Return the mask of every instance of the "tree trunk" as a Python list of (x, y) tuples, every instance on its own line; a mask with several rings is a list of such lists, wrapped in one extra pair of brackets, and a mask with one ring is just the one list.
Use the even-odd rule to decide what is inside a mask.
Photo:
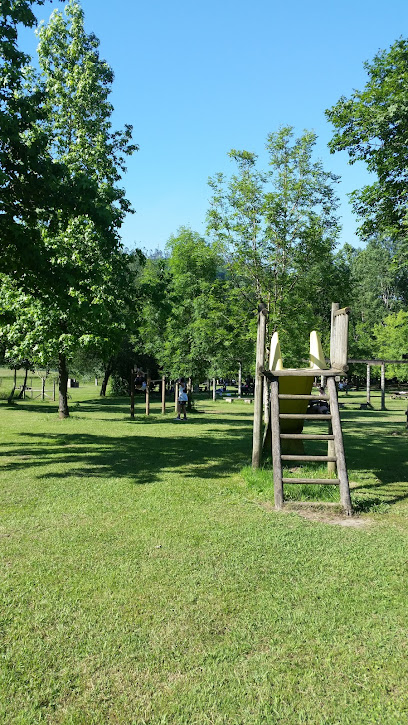
[(28, 368), (25, 368), (25, 375), (23, 385), (21, 390), (18, 396), (18, 399), (23, 399), (26, 388), (28, 373)]
[(13, 400), (16, 387), (16, 380), (17, 370), (18, 369), (14, 368), (14, 380), (13, 387), (8, 398), (8, 404), (11, 404)]
[(101, 386), (100, 395), (101, 397), (105, 397), (108, 383), (111, 374), (113, 369), (113, 361), (112, 359), (108, 361), (104, 374), (104, 376), (103, 381)]
[(59, 353), (59, 362), (58, 366), (59, 376), (59, 418), (62, 419), (69, 417), (68, 398), (67, 387), (68, 389), (68, 372), (65, 355)]

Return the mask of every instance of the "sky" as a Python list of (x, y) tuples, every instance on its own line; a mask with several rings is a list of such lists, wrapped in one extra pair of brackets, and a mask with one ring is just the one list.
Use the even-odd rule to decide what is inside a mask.
[[(305, 129), (314, 130), (318, 137), (314, 157), (323, 161), (324, 168), (341, 176), (337, 190), (341, 201), (339, 212), (342, 229), (340, 244), (347, 242), (358, 247), (357, 222), (351, 210), (347, 195), (370, 180), (362, 163), (349, 166), (346, 151), (331, 155), (326, 147), (334, 131), (323, 113), (343, 95), (349, 96), (354, 89), (362, 89), (366, 81), (365, 61), (370, 61), (379, 50), (386, 49), (399, 37), (408, 37), (408, 0), (344, 0), (340, 3), (329, 0), (208, 0), (202, 2), (182, 0), (146, 2), (131, 0), (82, 0), (87, 30), (94, 32), (100, 41), (100, 56), (109, 63), (115, 75), (111, 98), (114, 108), (113, 123), (115, 130), (131, 123), (134, 130), (133, 138), (140, 148), (129, 160), (122, 184), (136, 212), (127, 218), (122, 228), (122, 240), (127, 249), (138, 247), (146, 251), (163, 250), (168, 239), (182, 226), (188, 226), (203, 235), (210, 194), (208, 178), (221, 171), (229, 175), (235, 169), (227, 153), (232, 148), (256, 152), (266, 168), (265, 142), (267, 135), (283, 125), (292, 125), (297, 136)], [(39, 20), (47, 20), (56, 7), (63, 9), (65, 3), (47, 2), (35, 11)], [(24, 30), (20, 45), (34, 55), (37, 42), (32, 31)]]

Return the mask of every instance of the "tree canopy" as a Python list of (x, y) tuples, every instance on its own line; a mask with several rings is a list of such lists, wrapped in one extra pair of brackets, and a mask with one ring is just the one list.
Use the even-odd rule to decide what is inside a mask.
[(352, 198), (353, 205), (362, 222), (360, 233), (363, 239), (368, 239), (374, 234), (394, 235), (400, 241), (399, 262), (408, 262), (407, 248), (408, 174), (408, 41), (401, 37), (387, 50), (380, 51), (371, 62), (364, 63), (368, 78), (365, 88), (353, 92), (348, 99), (343, 95), (332, 108), (326, 111), (326, 115), (333, 125), (335, 132), (329, 146), (331, 151), (347, 150), (351, 164), (362, 160), (375, 177), (372, 183), (353, 193)]

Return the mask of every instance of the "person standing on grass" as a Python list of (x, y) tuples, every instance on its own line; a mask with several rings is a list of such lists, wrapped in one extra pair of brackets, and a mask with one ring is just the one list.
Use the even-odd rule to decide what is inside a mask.
[(187, 386), (183, 376), (179, 381), (178, 409), (178, 414), (175, 420), (181, 420), (181, 413), (183, 413), (183, 419), (187, 421), (186, 410), (186, 405), (188, 401)]

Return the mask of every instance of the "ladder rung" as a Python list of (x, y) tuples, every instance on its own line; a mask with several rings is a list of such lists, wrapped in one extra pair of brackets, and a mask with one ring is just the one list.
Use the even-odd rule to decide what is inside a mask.
[(279, 399), (286, 400), (312, 400), (316, 401), (325, 400), (329, 400), (329, 395), (311, 395), (297, 394), (299, 395), (293, 394), (279, 394)]
[(295, 419), (312, 420), (310, 419), (317, 420), (327, 420), (331, 419), (331, 414), (279, 414), (279, 419)]
[(287, 461), (291, 460), (298, 461), (332, 462), (336, 462), (337, 458), (332, 456), (324, 455), (319, 456), (307, 455), (296, 455), (284, 454), (286, 455), (281, 455), (281, 459)]
[(339, 479), (323, 479), (301, 478), (282, 478), (282, 484), (308, 484), (331, 485), (339, 485), (340, 481)]
[(334, 440), (334, 434), (294, 434), (286, 433), (284, 434), (280, 434), (280, 439), (287, 439), (308, 440)]

